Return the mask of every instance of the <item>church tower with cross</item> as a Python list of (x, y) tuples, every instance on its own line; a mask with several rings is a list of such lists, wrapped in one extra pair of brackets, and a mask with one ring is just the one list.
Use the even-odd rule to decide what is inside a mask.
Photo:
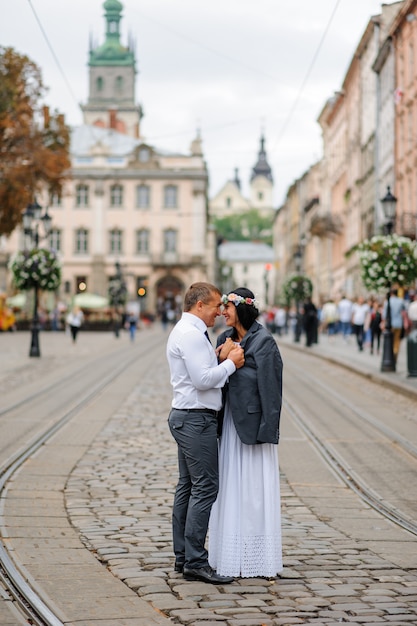
[(250, 203), (252, 207), (257, 209), (262, 212), (267, 211), (271, 211), (273, 207), (273, 178), (271, 168), (267, 160), (267, 156), (265, 146), (265, 138), (262, 132), (260, 140), (260, 149), (258, 153), (258, 159), (254, 167), (253, 167), (250, 179)]

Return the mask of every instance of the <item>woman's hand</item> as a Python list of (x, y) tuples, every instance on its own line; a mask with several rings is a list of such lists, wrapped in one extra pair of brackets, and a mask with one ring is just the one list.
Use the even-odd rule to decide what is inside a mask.
[(216, 348), (216, 354), (219, 360), (219, 362), (221, 362), (227, 359), (229, 353), (235, 346), (235, 344), (229, 336), (224, 343)]

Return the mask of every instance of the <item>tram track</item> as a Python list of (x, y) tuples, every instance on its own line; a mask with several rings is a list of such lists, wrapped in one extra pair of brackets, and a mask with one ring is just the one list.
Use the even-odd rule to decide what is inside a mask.
[[(310, 388), (315, 390), (320, 389), (322, 398), (331, 398), (341, 406), (348, 408), (352, 415), (367, 423), (393, 443), (412, 456), (417, 459), (417, 446), (412, 443), (397, 432), (383, 423), (368, 412), (359, 408), (353, 403), (341, 394), (337, 392), (329, 385), (303, 371), (302, 375), (304, 382), (308, 381)], [(300, 374), (302, 370), (298, 370)]]
[[(343, 391), (335, 389), (330, 380), (307, 374), (304, 368), (285, 359), (287, 379), (284, 395), (284, 411), (294, 422), (298, 428), (342, 481), (355, 491), (357, 495), (380, 513), (412, 534), (417, 534), (415, 526), (406, 528), (403, 524), (405, 516), (388, 502), (353, 469), (353, 464), (344, 458), (340, 451), (322, 436), (323, 431), (320, 427), (316, 428), (306, 407), (312, 408), (311, 393), (316, 398), (321, 407), (326, 406), (330, 415), (335, 414), (342, 406), (344, 416), (352, 415), (352, 419), (365, 424), (370, 431), (378, 432), (387, 442), (392, 441), (397, 450), (411, 459), (415, 459), (412, 440), (408, 451), (403, 444), (407, 439), (404, 433), (399, 433), (382, 423), (378, 430), (378, 419), (373, 412), (352, 402), (348, 383), (345, 396)], [(55, 416), (54, 424), (50, 423), (31, 438), (32, 450), (29, 445), (24, 446), (29, 458), (34, 455), (66, 425), (70, 425), (72, 419), (82, 414), (88, 404), (103, 393), (128, 369), (133, 367), (138, 355), (131, 355), (121, 349), (119, 357), (115, 357), (116, 351), (112, 352), (113, 370), (105, 376), (100, 366), (101, 359), (91, 360), (87, 368), (95, 370), (95, 384), (87, 383), (83, 392), (70, 407), (62, 400), (66, 408)], [(8, 552), (2, 540), (0, 546), (0, 560), (1, 566), (0, 579), (28, 621), (37, 626), (63, 626), (62, 615), (58, 616), (51, 611), (51, 606), (38, 595), (28, 583), (25, 571), (27, 561), (23, 561), (23, 568), (19, 569), (19, 563), (13, 562), (13, 552)], [(4, 419), (11, 416), (14, 411), (23, 412), (37, 399), (41, 404), (42, 397), (46, 398), (53, 392), (61, 396), (69, 381), (81, 386), (87, 369), (81, 368), (77, 379), (73, 373), (65, 372), (67, 382), (58, 388), (56, 382), (47, 385), (42, 389), (29, 393), (26, 405), (22, 400), (17, 408), (13, 402), (9, 403), (9, 413), (3, 409)], [(3, 491), (7, 490), (8, 482), (25, 462), (23, 449), (10, 456), (0, 466), (0, 474), (4, 484), (0, 483), (0, 527), (3, 516), (4, 506)], [(162, 342), (149, 336), (141, 347), (147, 359), (152, 358), (152, 349)], [(139, 367), (135, 367), (135, 375), (140, 376), (147, 366), (144, 358)], [(296, 396), (293, 391), (303, 383), (303, 397)], [(293, 381), (289, 385), (288, 374)], [(1, 428), (3, 417), (0, 421)]]
[[(302, 367), (293, 360), (289, 359), (286, 364), (287, 373), (298, 383), (298, 389), (302, 384), (303, 396), (297, 400), (294, 391), (295, 387), (287, 391), (284, 401), (284, 408), (321, 456), (342, 481), (366, 503), (382, 515), (413, 535), (417, 535), (417, 524), (413, 515), (401, 510), (391, 502), (388, 494), (394, 492), (393, 486), (384, 493), (384, 485), (369, 481), (369, 476), (376, 477), (378, 470), (369, 471), (366, 478), (365, 470), (372, 466), (372, 459), (368, 459), (368, 468), (366, 468), (363, 460), (355, 466), (355, 456), (351, 453), (356, 441), (367, 440), (379, 450), (382, 459), (386, 455), (387, 460), (395, 455), (399, 473), (416, 473), (417, 446), (404, 435), (384, 423), (377, 417), (358, 403), (357, 396), (354, 403), (348, 398), (353, 383), (346, 384), (345, 390), (341, 392), (335, 389), (334, 381), (343, 370), (342, 366), (332, 365), (332, 371), (336, 377), (329, 376), (323, 380), (320, 369), (313, 369), (313, 374), (309, 374), (306, 359)], [(331, 434), (325, 432), (327, 428), (332, 429)], [(314, 398), (314, 402), (308, 402), (308, 398)], [(350, 373), (354, 376), (361, 380), (359, 375)], [(326, 407), (326, 411), (322, 411), (320, 407)]]
[[(31, 406), (34, 400), (38, 401), (50, 397), (51, 393), (59, 397), (71, 380), (72, 385), (85, 380), (87, 371), (96, 373), (96, 381), (92, 384), (90, 379), (78, 389), (77, 398), (71, 407), (67, 409), (65, 396), (62, 400), (60, 413), (48, 427), (39, 430), (32, 440), (3, 461), (0, 467), (0, 580), (9, 595), (30, 624), (38, 626), (63, 626), (63, 622), (55, 615), (21, 573), (18, 565), (12, 557), (7, 547), (3, 530), (3, 518), (7, 485), (17, 470), (57, 433), (111, 385), (139, 359), (137, 349), (130, 357), (126, 359), (126, 349), (121, 349), (111, 354), (113, 368), (104, 376), (98, 366), (103, 359), (102, 355), (98, 358), (88, 362), (75, 373), (71, 372), (59, 381), (55, 381), (3, 409), (0, 414), (2, 418), (9, 417), (26, 406)], [(159, 338), (152, 338), (147, 344), (147, 353), (160, 344)]]

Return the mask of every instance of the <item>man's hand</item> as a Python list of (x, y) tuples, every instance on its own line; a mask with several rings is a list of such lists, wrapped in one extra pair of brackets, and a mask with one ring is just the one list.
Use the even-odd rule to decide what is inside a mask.
[(234, 346), (230, 351), (227, 358), (231, 360), (235, 364), (236, 368), (237, 369), (241, 368), (244, 364), (245, 361), (243, 348), (239, 346), (234, 345)]

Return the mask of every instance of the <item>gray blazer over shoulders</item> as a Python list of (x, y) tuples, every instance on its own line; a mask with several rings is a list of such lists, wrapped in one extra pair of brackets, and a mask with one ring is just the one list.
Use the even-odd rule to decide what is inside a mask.
[[(229, 402), (235, 427), (241, 441), (246, 444), (267, 443), (279, 443), (279, 429), (282, 400), (282, 373), (283, 365), (279, 349), (271, 333), (260, 324), (255, 321), (247, 332), (241, 343), (245, 356), (245, 364), (231, 375), (225, 389)], [(223, 344), (227, 337), (232, 337), (234, 330), (229, 328), (217, 338), (217, 346)]]

